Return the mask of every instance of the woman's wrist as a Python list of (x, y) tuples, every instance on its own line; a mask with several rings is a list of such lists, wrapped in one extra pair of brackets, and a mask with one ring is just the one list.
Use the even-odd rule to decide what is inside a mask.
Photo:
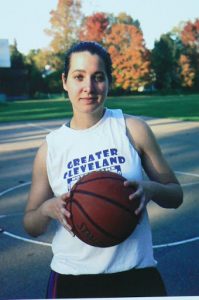
[(182, 203), (178, 200), (182, 198), (180, 185), (176, 183), (170, 183), (166, 184), (153, 181), (144, 181), (143, 184), (143, 188), (145, 192), (146, 198), (149, 202), (151, 200), (160, 206), (166, 208), (175, 208), (177, 207)]

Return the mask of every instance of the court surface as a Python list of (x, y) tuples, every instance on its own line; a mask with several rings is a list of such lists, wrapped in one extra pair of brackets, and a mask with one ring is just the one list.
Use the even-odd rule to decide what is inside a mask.
[[(48, 132), (58, 127), (64, 121), (45, 121), (1, 124), (0, 129), (0, 279), (0, 299), (23, 299), (44, 298), (48, 278), (50, 261), (52, 255), (50, 245), (54, 229), (53, 224), (47, 234), (35, 239), (28, 236), (23, 229), (22, 220), (24, 209), (31, 181), (32, 163), (37, 150)], [(184, 204), (176, 210), (163, 209), (154, 204), (149, 205), (148, 210), (152, 228), (155, 258), (158, 262), (158, 267), (165, 281), (169, 296), (199, 296), (199, 261), (198, 257), (199, 249), (199, 134), (199, 122), (182, 122), (171, 119), (153, 119), (145, 118), (154, 132), (165, 155), (183, 187), (184, 193)]]

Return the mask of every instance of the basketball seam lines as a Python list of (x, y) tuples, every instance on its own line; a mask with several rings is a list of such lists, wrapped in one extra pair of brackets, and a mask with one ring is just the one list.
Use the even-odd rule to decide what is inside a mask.
[[(89, 183), (90, 182), (99, 180), (108, 179), (121, 181), (125, 181), (123, 179), (115, 177), (107, 176), (105, 177), (99, 177), (85, 180), (85, 181), (80, 181), (79, 180), (78, 185), (81, 184)], [(82, 180), (84, 179), (82, 176)]]
[(74, 199), (72, 200), (75, 205), (78, 206), (81, 211), (88, 219), (94, 227), (95, 227), (102, 232), (107, 235), (111, 238), (113, 238), (119, 241), (118, 237), (115, 236), (108, 232), (102, 228), (91, 219), (90, 217), (78, 202)]
[(96, 197), (104, 201), (106, 201), (117, 206), (122, 209), (126, 211), (132, 215), (133, 213), (133, 211), (132, 211), (121, 204), (120, 204), (113, 200), (105, 196), (103, 196), (96, 194), (95, 193), (83, 190), (79, 190), (81, 189), (73, 191), (73, 194), (77, 193), (81, 194), (85, 194), (87, 195)]

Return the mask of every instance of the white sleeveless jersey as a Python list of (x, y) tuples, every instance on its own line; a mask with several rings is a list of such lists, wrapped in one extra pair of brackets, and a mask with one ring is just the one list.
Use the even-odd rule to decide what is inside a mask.
[[(140, 157), (126, 135), (126, 126), (123, 114), (121, 110), (113, 110), (107, 109), (99, 122), (90, 128), (82, 130), (75, 130), (70, 128), (65, 125), (47, 135), (48, 152), (47, 157), (47, 171), (50, 184), (53, 191), (56, 196), (62, 195), (71, 189), (75, 182), (82, 176), (90, 172), (100, 170), (107, 170), (118, 173), (129, 180), (142, 180), (142, 170)], [(148, 218), (147, 211), (145, 210), (134, 232), (123, 242), (113, 247), (101, 248), (88, 245), (76, 237), (72, 237), (59, 223), (52, 244), (53, 258), (51, 264), (51, 268), (55, 271), (62, 274), (86, 274), (113, 273), (127, 270), (133, 268), (142, 268), (156, 265), (153, 255), (151, 231)]]

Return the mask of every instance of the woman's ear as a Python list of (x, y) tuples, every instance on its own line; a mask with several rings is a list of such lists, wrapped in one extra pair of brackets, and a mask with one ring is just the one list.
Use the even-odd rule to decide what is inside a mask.
[(62, 80), (63, 88), (66, 92), (67, 90), (67, 81), (66, 77), (64, 73), (62, 73)]

